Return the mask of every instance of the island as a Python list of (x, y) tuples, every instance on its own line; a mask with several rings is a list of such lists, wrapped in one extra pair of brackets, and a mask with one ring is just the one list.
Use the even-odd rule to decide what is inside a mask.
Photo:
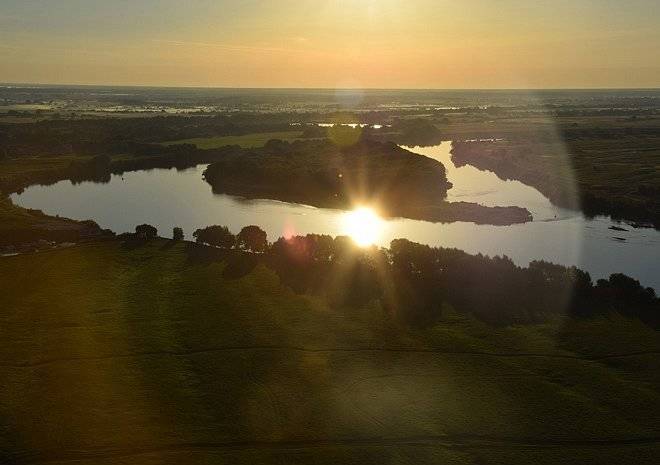
[(438, 161), (410, 152), (392, 143), (363, 139), (354, 144), (343, 147), (327, 139), (290, 141), (272, 140), (260, 149), (227, 152), (205, 170), (204, 177), (216, 193), (242, 196), (246, 198), (263, 198), (300, 203), (326, 208), (350, 209), (360, 205), (371, 205), (382, 215), (388, 217), (402, 217), (437, 222), (467, 221), (482, 224), (507, 225), (529, 221), (533, 218), (528, 210), (517, 206), (490, 207), (464, 202), (446, 202), (446, 192), (452, 185), (447, 179), (444, 166)]

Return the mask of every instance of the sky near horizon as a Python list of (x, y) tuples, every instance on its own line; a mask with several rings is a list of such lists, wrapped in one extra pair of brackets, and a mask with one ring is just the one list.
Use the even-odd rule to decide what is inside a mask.
[(573, 88), (660, 87), (660, 0), (491, 1), (481, 0), (330, 0), (231, 1), (217, 0), (60, 0), (0, 0), (0, 82), (177, 86), (370, 88)]

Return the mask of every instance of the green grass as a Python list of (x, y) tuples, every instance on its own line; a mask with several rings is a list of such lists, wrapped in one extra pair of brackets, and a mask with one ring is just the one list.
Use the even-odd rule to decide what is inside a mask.
[(2, 220), (0, 223), (0, 230), (10, 230), (20, 228), (31, 227), (34, 221), (34, 217), (30, 214), (28, 210), (15, 206), (8, 198), (0, 197), (0, 217)]
[(9, 177), (19, 175), (28, 175), (33, 172), (38, 171), (42, 171), (65, 168), (73, 161), (89, 159), (91, 157), (79, 157), (71, 155), (62, 155), (64, 156), (46, 157), (28, 157), (14, 158), (0, 161), (0, 175)]
[[(0, 178), (28, 177), (36, 173), (51, 171), (66, 168), (73, 162), (84, 162), (89, 160), (93, 157), (82, 155), (59, 155), (57, 156), (29, 156), (0, 160)], [(122, 154), (112, 156), (112, 161), (129, 160), (133, 159), (132, 155)]]
[(163, 145), (171, 145), (188, 143), (196, 145), (200, 149), (210, 149), (217, 148), (229, 145), (238, 145), (244, 148), (254, 148), (264, 146), (266, 142), (272, 139), (279, 139), (289, 141), (299, 138), (302, 133), (301, 131), (285, 131), (283, 132), (276, 132), (256, 133), (237, 136), (222, 136), (202, 138), (195, 138), (164, 142)]
[[(0, 259), (0, 456), (17, 462), (169, 464), (182, 463), (453, 463), (469, 464), (530, 463), (656, 463), (660, 448), (656, 440), (646, 444), (624, 444), (659, 435), (660, 395), (653, 354), (593, 360), (594, 356), (660, 350), (659, 334), (634, 322), (621, 319), (577, 323), (561, 320), (545, 325), (495, 329), (457, 315), (449, 308), (440, 324), (427, 330), (410, 330), (392, 323), (377, 306), (355, 309), (334, 309), (319, 298), (297, 295), (280, 285), (277, 275), (261, 264), (241, 278), (226, 278), (225, 263), (197, 264), (188, 262), (184, 245), (159, 240), (130, 251), (114, 241)], [(607, 447), (590, 442), (613, 440)]]

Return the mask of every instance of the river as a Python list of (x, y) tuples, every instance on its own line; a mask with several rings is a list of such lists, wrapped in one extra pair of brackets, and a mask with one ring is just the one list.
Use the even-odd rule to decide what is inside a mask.
[[(517, 181), (503, 181), (493, 173), (468, 166), (456, 168), (449, 155), (450, 141), (432, 147), (407, 149), (440, 161), (446, 166), (448, 179), (455, 185), (448, 192), (448, 200), (475, 202), (490, 206), (516, 205), (527, 208), (534, 215), (534, 222), (510, 226), (492, 226), (461, 222), (446, 224), (404, 219), (388, 219), (383, 221), (376, 244), (386, 246), (394, 238), (407, 238), (412, 241), (436, 246), (453, 247), (472, 253), (509, 256), (518, 265), (527, 265), (530, 261), (541, 259), (565, 265), (576, 265), (591, 273), (593, 279), (607, 277), (610, 273), (622, 272), (640, 280), (642, 284), (660, 290), (660, 231), (621, 225), (627, 231), (615, 231), (608, 228), (617, 224), (607, 217), (586, 218), (580, 213), (555, 207), (537, 190)], [(345, 233), (345, 212), (268, 200), (246, 200), (226, 195), (216, 195), (202, 178), (205, 164), (186, 170), (158, 169), (113, 175), (109, 183), (86, 182), (75, 185), (68, 181), (62, 181), (50, 186), (32, 186), (12, 196), (12, 200), (23, 207), (40, 209), (49, 214), (78, 219), (93, 219), (102, 227), (118, 232), (133, 231), (136, 224), (148, 223), (157, 227), (161, 235), (169, 236), (174, 225), (182, 227), (189, 239), (195, 229), (213, 224), (225, 225), (237, 233), (244, 225), (255, 224), (265, 229), (271, 241), (283, 235), (314, 233), (322, 233), (334, 236)]]

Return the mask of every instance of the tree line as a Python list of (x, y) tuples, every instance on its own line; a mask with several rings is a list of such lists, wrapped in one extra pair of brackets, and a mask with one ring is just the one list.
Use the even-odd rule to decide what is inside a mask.
[[(389, 317), (414, 326), (428, 326), (438, 320), (447, 308), (470, 315), (489, 324), (502, 325), (539, 323), (565, 313), (575, 318), (588, 318), (616, 313), (638, 319), (655, 328), (660, 328), (660, 300), (652, 288), (644, 287), (636, 280), (623, 274), (613, 274), (607, 279), (599, 279), (594, 283), (588, 273), (576, 267), (567, 267), (543, 261), (533, 261), (526, 267), (517, 266), (506, 256), (471, 255), (459, 249), (426, 246), (403, 239), (393, 239), (389, 248), (359, 247), (348, 237), (313, 234), (278, 239), (272, 243), (268, 242), (266, 232), (254, 225), (244, 227), (236, 236), (225, 226), (214, 225), (196, 230), (193, 235), (197, 244), (190, 244), (188, 252), (214, 259), (231, 258), (233, 264), (242, 269), (261, 262), (276, 272), (282, 284), (299, 293), (322, 295), (333, 305), (355, 308), (377, 303)], [(147, 224), (136, 227), (136, 234), (143, 238), (156, 237), (156, 229)], [(183, 231), (176, 227), (172, 233), (175, 240), (183, 239)]]

